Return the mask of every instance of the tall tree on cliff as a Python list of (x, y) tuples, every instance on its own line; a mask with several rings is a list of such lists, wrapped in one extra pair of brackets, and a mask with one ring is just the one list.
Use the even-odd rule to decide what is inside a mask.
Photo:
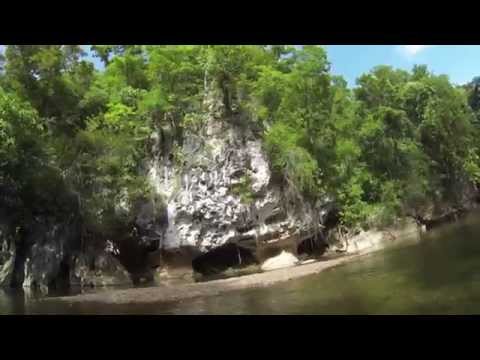
[(6, 47), (5, 86), (8, 90), (16, 92), (22, 99), (29, 101), (52, 130), (72, 134), (75, 128), (83, 127), (83, 121), (79, 105), (93, 78), (94, 69), (92, 64), (81, 59), (85, 54), (80, 46), (70, 45), (10, 45)]

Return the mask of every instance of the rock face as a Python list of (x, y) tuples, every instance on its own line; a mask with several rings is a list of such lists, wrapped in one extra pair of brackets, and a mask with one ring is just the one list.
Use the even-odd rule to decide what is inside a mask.
[[(201, 255), (231, 243), (252, 253), (243, 253), (243, 260), (251, 255), (261, 260), (273, 246), (272, 254), (286, 248), (294, 254), (300, 241), (313, 235), (319, 228), (328, 212), (329, 199), (314, 205), (284, 187), (272, 175), (266, 155), (263, 151), (261, 137), (250, 120), (239, 115), (232, 107), (226, 118), (222, 96), (206, 82), (205, 102), (207, 113), (202, 119), (200, 129), (184, 131), (182, 138), (167, 135), (169, 130), (159, 128), (152, 138), (154, 147), (151, 156), (147, 161), (147, 175), (157, 194), (150, 199), (143, 199), (131, 209), (124, 209), (123, 204), (117, 204), (119, 211), (133, 211), (135, 230), (128, 241), (116, 239), (121, 251), (117, 253), (105, 246), (106, 239), (99, 239), (100, 244), (83, 244), (81, 225), (77, 222), (80, 204), (73, 193), (66, 198), (67, 209), (49, 214), (41, 200), (31, 211), (31, 224), (23, 227), (26, 233), (16, 236), (19, 240), (8, 248), (4, 235), (0, 234), (0, 285), (48, 288), (69, 284), (89, 286), (131, 283), (130, 278), (157, 278), (167, 266), (172, 274), (174, 268), (181, 268), (185, 274), (192, 270), (192, 262)], [(6, 217), (0, 212), (0, 221)], [(8, 231), (16, 229), (13, 224)]]
[(267, 260), (261, 265), (261, 269), (264, 271), (274, 270), (277, 269), (293, 266), (297, 264), (298, 263), (298, 259), (292, 254), (288, 252), (284, 251), (283, 250), (280, 254)]
[(15, 254), (15, 249), (7, 233), (7, 228), (6, 224), (0, 224), (0, 287), (7, 286), (9, 285), (13, 274)]
[(0, 196), (2, 203), (0, 206), (0, 287), (4, 287), (10, 284), (14, 272), (15, 252), (15, 247), (13, 235), (12, 216), (11, 206), (15, 204), (15, 197), (10, 189), (0, 186)]
[(144, 199), (137, 204), (136, 209), (133, 210), (136, 215), (135, 218), (135, 223), (141, 247), (142, 247), (148, 250), (154, 250), (158, 249), (160, 239), (163, 235), (167, 224), (167, 209), (163, 207), (163, 200), (160, 198), (152, 198), (148, 199)]
[(3, 258), (0, 264), (0, 287), (4, 287), (9, 285), (12, 277), (14, 266), (14, 254), (12, 251), (11, 253), (3, 254), (2, 255)]
[(7, 207), (9, 203), (13, 203), (14, 194), (3, 191), (2, 198), (7, 206), (0, 208), (0, 287), (20, 287), (36, 289), (46, 292), (53, 288), (62, 288), (71, 285), (93, 286), (131, 283), (130, 276), (110, 249), (106, 248), (101, 242), (95, 247), (82, 248), (81, 237), (81, 228), (76, 211), (65, 211), (65, 216), (58, 218), (54, 214), (40, 211), (36, 208), (32, 209), (33, 215), (28, 223), (20, 233), (15, 223), (15, 207)]
[(394, 243), (397, 239), (402, 239), (403, 242), (409, 239), (413, 241), (421, 240), (422, 228), (418, 226), (416, 222), (408, 218), (408, 220), (384, 230), (379, 230), (373, 229), (366, 231), (360, 231), (359, 233), (352, 236), (344, 243), (339, 242), (331, 245), (330, 250), (331, 252), (356, 253), (363, 253), (383, 248)]
[(99, 253), (96, 255), (93, 253), (88, 253), (86, 254), (81, 254), (73, 260), (72, 270), (70, 274), (70, 284), (85, 287), (111, 286), (116, 285), (131, 285), (132, 282), (129, 274), (117, 258), (108, 253)]
[(160, 247), (166, 250), (178, 249), (184, 247), (192, 247), (203, 253), (228, 243), (234, 243), (247, 248), (255, 249), (260, 246), (281, 242), (311, 232), (313, 227), (320, 224), (322, 203), (314, 207), (307, 202), (286, 192), (272, 177), (267, 158), (263, 151), (261, 140), (245, 127), (241, 127), (241, 119), (234, 119), (227, 121), (209, 118), (199, 134), (186, 134), (182, 150), (184, 162), (176, 165), (170, 160), (155, 159), (150, 165), (149, 178), (157, 192), (167, 200), (167, 225), (159, 239)]
[(369, 231), (362, 231), (357, 235), (348, 240), (349, 244), (348, 249), (349, 252), (360, 252), (379, 247), (385, 239), (384, 234), (379, 231), (371, 230)]
[(21, 249), (17, 251), (17, 258), (16, 271), (20, 273), (23, 267), (23, 287), (33, 287), (48, 288), (48, 286), (59, 286), (63, 283), (68, 283), (69, 260), (69, 256), (74, 250), (79, 240), (79, 230), (76, 226), (64, 223), (58, 223), (53, 219), (43, 218), (34, 222), (23, 239), (23, 244), (19, 245)]
[(92, 286), (131, 284), (129, 274), (109, 250), (103, 247), (90, 247), (84, 251), (80, 247), (80, 229), (73, 223), (58, 223), (54, 220), (38, 219), (23, 238), (22, 243), (16, 245), (16, 252), (3, 267), (3, 286), (22, 286), (26, 288), (37, 288), (46, 293), (50, 288), (59, 288), (71, 285)]

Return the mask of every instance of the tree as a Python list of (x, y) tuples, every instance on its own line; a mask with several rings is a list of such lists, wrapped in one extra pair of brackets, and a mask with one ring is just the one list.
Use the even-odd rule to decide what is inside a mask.
[(464, 177), (468, 176), (465, 172), (465, 163), (470, 156), (471, 151), (476, 152), (478, 148), (476, 144), (471, 112), (468, 111), (467, 102), (463, 93), (449, 84), (445, 78), (437, 78), (433, 86), (437, 86), (437, 96), (430, 101), (427, 107), (424, 120), (419, 128), (422, 144), (425, 152), (431, 160), (433, 170), (441, 179), (444, 195), (449, 197), (458, 193), (458, 184), (462, 182)]
[(468, 96), (468, 103), (475, 115), (475, 123), (476, 127), (480, 129), (480, 77), (475, 77), (466, 87), (467, 92)]
[(204, 75), (200, 59), (202, 49), (198, 46), (150, 46), (146, 49), (149, 61), (146, 72), (151, 85), (150, 91), (146, 95), (142, 104), (147, 113), (155, 117), (156, 124), (166, 126), (172, 129), (174, 138), (181, 142), (183, 135), (184, 119), (193, 113), (201, 114), (201, 104)]
[(43, 151), (40, 140), (43, 133), (43, 128), (40, 123), (36, 111), (27, 103), (19, 99), (13, 94), (8, 94), (0, 87), (0, 177), (1, 181), (14, 182), (20, 187), (27, 181), (29, 169), (37, 169), (37, 165), (41, 160)]
[(213, 80), (213, 84), (219, 88), (222, 92), (225, 115), (228, 116), (232, 115), (233, 107), (238, 107), (242, 101), (242, 91), (247, 91), (252, 81), (256, 81), (258, 74), (258, 68), (264, 65), (270, 64), (274, 59), (270, 53), (262, 46), (244, 45), (240, 46), (224, 45), (216, 45), (214, 46), (207, 46), (202, 48), (201, 60), (207, 81)]
[(142, 46), (132, 45), (92, 45), (90, 48), (93, 53), (94, 57), (98, 57), (103, 63), (106, 68), (109, 65), (111, 58), (116, 55), (123, 55), (127, 52), (133, 55), (137, 55), (141, 54), (142, 50)]
[[(29, 101), (48, 124), (52, 131), (72, 132), (74, 128), (82, 126), (82, 120), (78, 113), (78, 106), (89, 84), (94, 70), (92, 66), (80, 60), (84, 53), (79, 46), (43, 45), (8, 45), (6, 51), (7, 64), (5, 68), (5, 87), (17, 93), (22, 99)], [(84, 82), (83, 86), (76, 86), (79, 81)]]
[(361, 76), (357, 80), (358, 87), (355, 90), (355, 95), (358, 100), (361, 101), (364, 108), (368, 109), (383, 105), (384, 106), (388, 106), (397, 107), (402, 100), (399, 98), (400, 90), (409, 79), (409, 73), (403, 70), (396, 70), (389, 66), (382, 66), (384, 65), (376, 67), (370, 72)]
[(156, 131), (162, 144), (161, 156), (170, 156), (186, 137), (201, 128), (210, 110), (217, 121), (232, 121), (263, 135), (264, 146), (271, 163), (275, 181), (280, 181), (287, 194), (303, 195), (304, 201), (313, 202), (327, 194), (333, 195), (340, 210), (342, 223), (351, 227), (385, 223), (434, 202), (459, 202), (450, 194), (462, 194), (467, 186), (480, 181), (480, 149), (477, 140), (480, 136), (480, 80), (476, 78), (464, 88), (454, 86), (446, 76), (432, 74), (425, 65), (415, 65), (410, 72), (381, 65), (358, 77), (356, 89), (350, 89), (343, 77), (332, 75), (326, 51), (322, 46), (252, 45), (227, 46), (177, 45), (150, 46), (128, 45), (93, 45), (90, 50), (106, 65), (104, 71), (96, 71), (93, 65), (84, 59), (84, 51), (78, 45), (9, 45), (0, 61), (0, 180), (15, 185), (22, 199), (61, 216), (56, 199), (73, 192), (82, 205), (77, 209), (71, 206), (67, 212), (80, 213), (84, 219), (83, 226), (100, 238), (123, 236), (132, 230), (133, 224), (130, 210), (138, 197), (151, 196), (142, 168), (143, 161), (150, 156), (149, 137)]

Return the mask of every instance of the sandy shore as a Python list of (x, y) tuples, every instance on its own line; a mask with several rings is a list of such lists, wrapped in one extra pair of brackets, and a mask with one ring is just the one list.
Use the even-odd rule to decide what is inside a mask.
[(168, 302), (189, 299), (193, 298), (218, 295), (229, 291), (259, 287), (265, 287), (277, 283), (299, 278), (305, 276), (319, 273), (325, 270), (353, 260), (361, 256), (372, 253), (374, 250), (370, 251), (345, 255), (331, 259), (321, 260), (311, 263), (260, 273), (199, 283), (194, 283), (168, 286), (168, 285), (157, 286), (148, 288), (135, 288), (123, 290), (114, 290), (91, 294), (85, 294), (63, 297), (48, 298), (41, 301), (60, 301), (70, 303), (81, 303), (124, 304), (140, 304)]

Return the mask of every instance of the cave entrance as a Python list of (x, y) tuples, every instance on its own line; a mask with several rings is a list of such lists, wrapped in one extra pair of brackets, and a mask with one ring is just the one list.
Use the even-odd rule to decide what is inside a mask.
[(128, 238), (123, 239), (117, 243), (118, 248), (120, 252), (118, 258), (120, 262), (130, 274), (141, 274), (145, 273), (148, 269), (147, 264), (147, 259), (148, 251), (140, 246), (138, 242), (135, 238), (128, 237)]
[(60, 294), (62, 294), (70, 288), (70, 265), (67, 259), (64, 259), (60, 262), (58, 274), (54, 280), (48, 284), (49, 291), (56, 291)]
[(229, 243), (214, 249), (196, 258), (192, 262), (192, 267), (194, 271), (204, 276), (219, 274), (230, 268), (239, 268), (257, 263), (256, 259), (252, 251), (232, 243)]
[(329, 231), (339, 225), (340, 223), (341, 218), (339, 210), (335, 208), (328, 212), (326, 217), (324, 221), (324, 229), (325, 231)]
[(297, 248), (297, 253), (300, 257), (302, 255), (305, 256), (320, 256), (324, 254), (328, 246), (323, 240), (321, 236), (317, 237), (314, 236), (307, 238), (300, 243)]

